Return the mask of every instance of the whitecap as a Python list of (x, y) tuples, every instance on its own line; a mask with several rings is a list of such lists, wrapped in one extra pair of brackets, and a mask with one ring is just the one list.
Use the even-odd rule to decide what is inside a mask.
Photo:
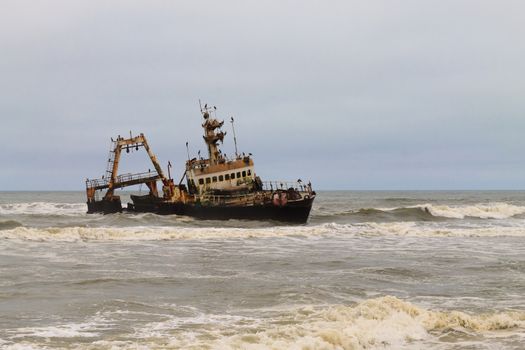
[(425, 204), (415, 206), (437, 217), (442, 217), (459, 219), (463, 219), (467, 217), (486, 219), (504, 219), (525, 213), (525, 206), (518, 206), (506, 203), (495, 202), (495, 203), (478, 204), (454, 206)]
[(429, 310), (392, 296), (385, 296), (366, 300), (353, 305), (306, 306), (283, 310), (272, 316), (262, 318), (227, 315), (200, 315), (183, 320), (178, 317), (173, 317), (163, 321), (145, 324), (126, 340), (118, 343), (106, 340), (97, 341), (86, 347), (90, 349), (107, 348), (127, 348), (133, 344), (140, 347), (168, 347), (184, 349), (208, 348), (213, 349), (319, 349), (328, 350), (351, 349), (396, 349), (429, 341), (436, 341), (442, 335), (452, 331), (474, 334), (481, 344), (484, 338), (498, 332), (508, 332), (502, 335), (510, 337), (522, 332), (525, 327), (525, 312), (514, 311), (494, 312), (483, 314), (470, 314), (458, 310), (446, 311)]
[(482, 225), (457, 227), (444, 225), (440, 223), (402, 222), (394, 222), (382, 223), (366, 222), (368, 223), (346, 224), (328, 223), (324, 224), (307, 226), (280, 226), (260, 228), (218, 228), (161, 226), (157, 227), (147, 226), (119, 227), (49, 227), (45, 228), (21, 227), (5, 230), (0, 230), (0, 238), (36, 241), (61, 241), (65, 242), (88, 241), (143, 241), (176, 240), (231, 239), (243, 239), (296, 236), (301, 237), (312, 237), (328, 235), (381, 236), (446, 237), (470, 237), (525, 236), (525, 227), (522, 223), (516, 226), (510, 226)]
[(20, 215), (24, 214), (35, 215), (79, 215), (86, 214), (87, 210), (87, 207), (85, 203), (63, 203), (41, 202), (29, 202), (25, 203), (8, 203), (0, 204), (0, 215)]

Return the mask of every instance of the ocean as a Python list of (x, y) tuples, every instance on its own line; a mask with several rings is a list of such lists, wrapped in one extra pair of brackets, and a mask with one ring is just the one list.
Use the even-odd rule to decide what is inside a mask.
[(273, 222), (227, 221), (201, 221), (186, 217), (141, 214), (87, 215), (84, 192), (0, 192), (0, 349), (406, 349), (525, 349), (525, 192), (513, 191), (463, 192), (425, 191), (320, 191), (307, 225), (290, 225)]

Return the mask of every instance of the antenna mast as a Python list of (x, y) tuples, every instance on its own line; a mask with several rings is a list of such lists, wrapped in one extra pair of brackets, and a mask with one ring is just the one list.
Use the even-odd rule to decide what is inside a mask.
[(238, 157), (238, 153), (237, 144), (236, 135), (234, 125), (234, 120), (233, 116), (232, 116), (230, 121), (232, 125), (233, 132), (234, 138), (235, 149), (235, 153), (236, 157)]

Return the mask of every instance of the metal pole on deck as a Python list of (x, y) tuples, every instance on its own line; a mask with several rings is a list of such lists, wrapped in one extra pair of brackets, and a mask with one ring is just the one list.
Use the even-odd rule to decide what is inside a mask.
[(235, 151), (236, 158), (238, 157), (238, 153), (237, 144), (236, 135), (234, 125), (234, 119), (232, 116), (230, 121), (232, 125), (233, 133), (234, 137)]

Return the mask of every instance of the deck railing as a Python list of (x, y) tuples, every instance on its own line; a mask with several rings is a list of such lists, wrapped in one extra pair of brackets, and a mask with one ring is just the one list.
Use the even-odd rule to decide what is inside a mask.
[(261, 203), (267, 201), (271, 199), (271, 193), (266, 194), (262, 192), (254, 192), (254, 193), (227, 195), (204, 194), (199, 196), (200, 202), (209, 202), (223, 204), (229, 204), (234, 203), (240, 205), (252, 204)]
[[(136, 182), (140, 183), (140, 180), (146, 180), (160, 177), (156, 171), (152, 171), (150, 172), (146, 172), (133, 174), (129, 173), (120, 175), (116, 177), (116, 179), (114, 183), (117, 187), (121, 184), (125, 183)], [(86, 188), (106, 188), (109, 186), (110, 178), (102, 178), (98, 179), (86, 179)]]
[(298, 182), (282, 181), (263, 181), (262, 186), (263, 190), (267, 191), (286, 190), (292, 188), (297, 191), (302, 192), (311, 192), (311, 186), (302, 182), (296, 181)]
[(257, 203), (271, 201), (273, 192), (278, 191), (286, 191), (291, 188), (298, 192), (302, 193), (304, 197), (305, 194), (312, 195), (313, 192), (309, 183), (305, 184), (301, 182), (273, 181), (262, 182), (262, 191), (251, 192), (244, 194), (219, 194), (205, 193), (198, 196), (201, 202), (226, 203), (233, 202), (240, 204)]
[(128, 173), (129, 174), (124, 174), (117, 176), (116, 183), (122, 183), (127, 182), (144, 180), (152, 178), (155, 178), (159, 176), (157, 172), (155, 171), (148, 171), (150, 172), (146, 172), (134, 174)]

